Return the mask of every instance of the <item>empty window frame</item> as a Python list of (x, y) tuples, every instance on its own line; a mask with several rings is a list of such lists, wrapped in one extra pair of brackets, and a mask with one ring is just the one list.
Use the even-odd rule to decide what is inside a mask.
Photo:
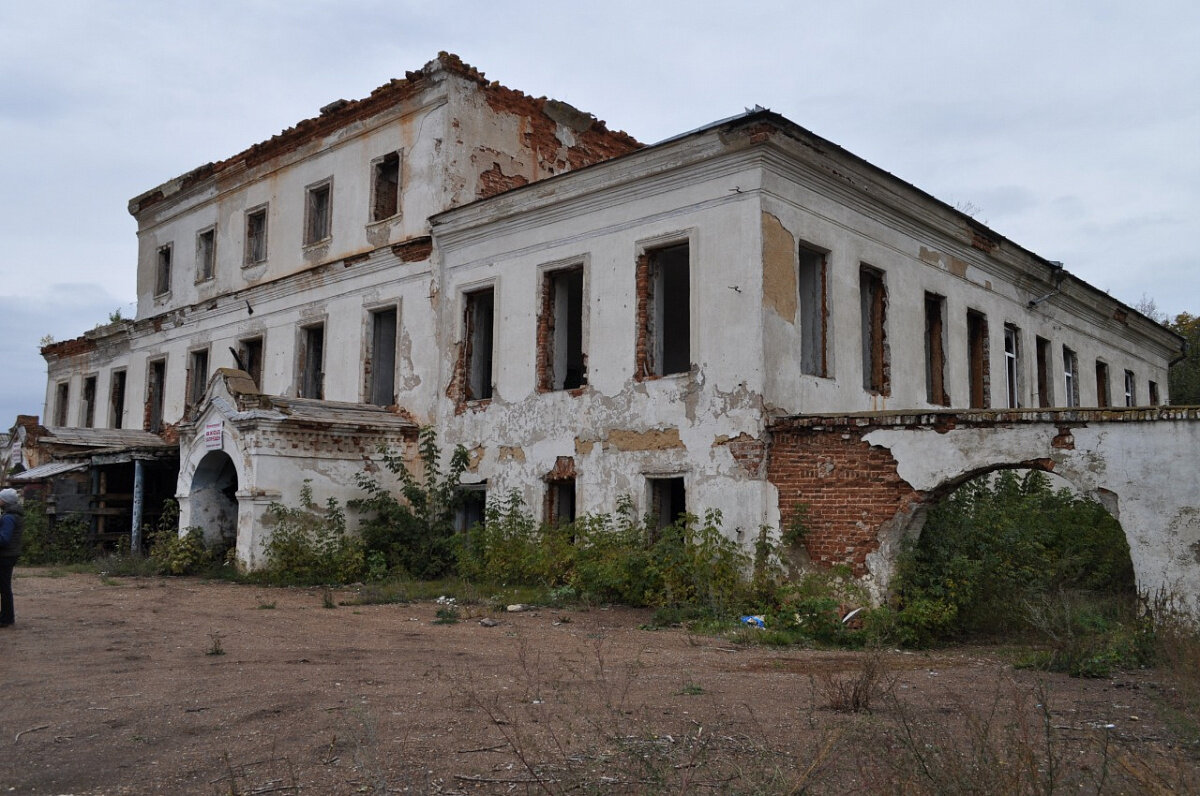
[(1022, 405), (1021, 384), (1021, 358), (1020, 329), (1013, 324), (1005, 323), (1004, 329), (1005, 380), (1006, 398), (1006, 405), (1010, 408), (1018, 408)]
[(252, 266), (266, 261), (268, 256), (268, 206), (264, 205), (246, 212), (244, 266)]
[(988, 408), (990, 389), (989, 354), (988, 325), (986, 315), (974, 310), (968, 310), (967, 314), (969, 407), (974, 408)]
[(490, 287), (464, 294), (464, 324), (462, 350), (464, 400), (486, 400), (491, 398), (493, 393), (492, 378), (494, 342), (494, 288)]
[(261, 336), (239, 340), (237, 349), (233, 352), (237, 367), (248, 374), (261, 392), (263, 388), (262, 380), (264, 343)]
[(97, 377), (93, 375), (85, 377), (83, 383), (81, 406), (81, 425), (86, 428), (92, 428), (95, 424), (95, 404), (97, 381)]
[(860, 298), (863, 386), (868, 391), (882, 395), (890, 395), (890, 355), (886, 332), (887, 296), (883, 271), (864, 265), (860, 269)]
[(541, 309), (537, 331), (538, 339), (538, 388), (543, 391), (575, 389), (586, 384), (586, 356), (583, 343), (583, 301), (584, 273), (582, 265), (545, 272), (543, 277)]
[(61, 382), (56, 385), (55, 391), (54, 412), (54, 426), (63, 427), (67, 426), (68, 420), (69, 386), (69, 382)]
[(1157, 381), (1150, 380), (1148, 383), (1148, 398), (1150, 406), (1156, 406), (1160, 404), (1159, 389)]
[(1137, 400), (1136, 379), (1134, 373), (1130, 370), (1124, 370), (1124, 390), (1125, 406), (1130, 407), (1138, 406)]
[(573, 477), (548, 481), (547, 484), (545, 510), (545, 522), (549, 525), (560, 525), (573, 522), (576, 518), (576, 481)]
[(368, 349), (364, 364), (366, 402), (380, 406), (389, 406), (396, 403), (395, 384), (397, 327), (398, 312), (394, 306), (369, 312), (369, 323)]
[(196, 282), (202, 282), (210, 280), (215, 276), (215, 226), (197, 233), (196, 244)]
[(930, 404), (945, 406), (950, 405), (950, 398), (945, 385), (945, 367), (946, 363), (945, 344), (945, 297), (930, 293), (925, 293), (925, 350), (927, 399)]
[(207, 385), (209, 364), (209, 354), (208, 349), (197, 349), (189, 353), (187, 377), (187, 403), (189, 408), (193, 408), (199, 405), (204, 396)]
[(331, 236), (332, 208), (332, 180), (326, 180), (306, 188), (305, 215), (305, 224), (304, 245), (310, 245), (322, 242)]
[(126, 378), (128, 373), (124, 370), (112, 371), (111, 377), (109, 411), (109, 427), (115, 429), (121, 429), (123, 425), (123, 417), (125, 409)]
[(648, 498), (648, 515), (652, 528), (662, 529), (676, 522), (687, 513), (685, 480), (683, 476), (655, 477), (647, 478)]
[(155, 286), (154, 294), (157, 296), (167, 294), (171, 289), (173, 245), (169, 243), (158, 248), (156, 257)]
[(1039, 336), (1035, 338), (1037, 382), (1037, 402), (1039, 407), (1046, 408), (1053, 406), (1053, 381), (1050, 376), (1051, 370), (1051, 345), (1050, 341)]
[(1108, 365), (1101, 361), (1097, 360), (1095, 364), (1096, 382), (1097, 406), (1102, 407), (1106, 407), (1111, 406), (1110, 378)]
[(463, 484), (458, 487), (457, 504), (455, 508), (454, 525), (455, 530), (461, 533), (469, 531), (473, 527), (478, 526), (482, 527), (486, 525), (487, 482), (473, 484)]
[(299, 377), (297, 387), (299, 398), (323, 399), (325, 330), (323, 323), (302, 328), (300, 334), (299, 360), (297, 370)]
[(380, 221), (397, 215), (400, 205), (399, 200), (401, 156), (398, 151), (386, 155), (372, 164), (373, 177), (372, 184), (372, 222)]
[(1076, 353), (1064, 345), (1063, 350), (1064, 398), (1065, 407), (1079, 407), (1078, 360)]
[(635, 372), (639, 379), (689, 372), (691, 367), (690, 340), (690, 287), (689, 244), (682, 243), (648, 251), (639, 257), (637, 267), (637, 311), (638, 331), (635, 354)]
[(144, 422), (146, 430), (157, 433), (162, 430), (165, 392), (166, 359), (160, 359), (149, 362), (147, 368), (147, 389)]
[(824, 377), (829, 376), (827, 348), (828, 316), (827, 293), (827, 253), (801, 245), (798, 257), (798, 279), (801, 344), (801, 370), (803, 374)]

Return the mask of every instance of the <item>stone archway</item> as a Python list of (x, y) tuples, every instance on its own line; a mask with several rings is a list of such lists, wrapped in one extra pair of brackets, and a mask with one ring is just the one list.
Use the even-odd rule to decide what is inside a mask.
[(231, 545), (236, 542), (238, 526), (238, 501), (236, 495), (239, 486), (237, 471), (232, 458), (223, 451), (213, 450), (205, 455), (195, 469), (189, 490), (190, 512), (190, 525), (201, 528), (208, 543), (223, 541)]

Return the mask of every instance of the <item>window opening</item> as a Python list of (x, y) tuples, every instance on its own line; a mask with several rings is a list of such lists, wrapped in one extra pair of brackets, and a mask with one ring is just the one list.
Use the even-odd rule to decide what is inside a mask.
[(97, 379), (94, 375), (84, 378), (82, 394), (82, 425), (86, 428), (90, 428), (94, 427), (95, 412), (95, 396), (97, 383)]
[(246, 238), (245, 265), (249, 266), (264, 262), (267, 258), (267, 208), (263, 207), (248, 212), (246, 216)]
[(331, 233), (331, 182), (326, 182), (310, 188), (307, 190), (306, 206), (305, 245), (309, 245), (320, 242), (330, 237)]
[(165, 390), (165, 360), (156, 360), (148, 364), (147, 381), (147, 398), (146, 429), (156, 433), (162, 430)]
[(825, 253), (801, 245), (798, 260), (798, 278), (801, 342), (801, 370), (803, 374), (828, 377), (827, 346), (826, 342), (828, 319), (827, 294), (827, 262)]
[(1079, 407), (1078, 366), (1077, 353), (1064, 345), (1063, 352), (1064, 390), (1065, 406), (1070, 407)]
[(493, 394), (492, 377), (494, 333), (494, 288), (488, 288), (465, 294), (464, 342), (465, 372), (465, 400), (489, 400)]
[(261, 337), (242, 339), (238, 344), (238, 349), (234, 353), (235, 362), (239, 369), (247, 373), (261, 392), (263, 388), (262, 383), (263, 353), (263, 341)]
[(649, 494), (649, 516), (656, 529), (662, 529), (674, 523), (687, 513), (685, 479), (680, 477), (656, 478), (648, 478)]
[(155, 286), (155, 295), (163, 295), (170, 291), (171, 287), (172, 244), (168, 244), (158, 248), (157, 253), (157, 260)]
[(1156, 381), (1148, 381), (1149, 404), (1156, 407), (1160, 403), (1159, 396), (1159, 389)]
[(114, 429), (121, 429), (123, 425), (123, 416), (125, 407), (126, 371), (121, 370), (112, 372), (112, 379), (110, 395), (110, 411), (109, 426)]
[(300, 380), (298, 386), (299, 397), (306, 398), (322, 399), (324, 395), (323, 391), (324, 325), (316, 325), (302, 329), (302, 336), (301, 359), (299, 368)]
[(1019, 408), (1021, 404), (1020, 383), (1020, 335), (1018, 327), (1012, 324), (1005, 324), (1004, 328), (1006, 399), (1008, 408)]
[(1038, 400), (1038, 406), (1044, 408), (1053, 406), (1052, 380), (1050, 378), (1050, 371), (1051, 345), (1049, 341), (1039, 336), (1035, 338)]
[(67, 426), (68, 420), (69, 382), (60, 382), (56, 388), (55, 411), (55, 425), (59, 427), (63, 427)]
[(392, 152), (374, 163), (373, 170), (373, 197), (372, 221), (379, 221), (393, 216), (397, 214), (399, 207), (400, 157), (398, 152)]
[(1137, 406), (1136, 382), (1134, 373), (1129, 370), (1124, 370), (1124, 380), (1125, 406), (1130, 407)]
[(988, 328), (986, 316), (974, 310), (967, 310), (969, 396), (971, 408), (989, 408), (989, 375)]
[(586, 356), (583, 349), (583, 267), (579, 266), (546, 273), (543, 280), (542, 305), (538, 331), (539, 357), (538, 367), (539, 389), (546, 391), (578, 388), (586, 384)]
[(946, 361), (945, 348), (945, 297), (935, 294), (925, 293), (925, 341), (927, 401), (932, 404), (946, 406), (950, 405), (950, 399), (945, 386), (945, 365)]
[(208, 376), (208, 349), (192, 351), (189, 356), (189, 365), (187, 377), (188, 383), (188, 405), (190, 409), (199, 405), (204, 395), (206, 389)]
[(486, 524), (486, 506), (487, 486), (486, 482), (475, 484), (463, 484), (458, 489), (458, 505), (455, 510), (454, 527), (457, 532), (465, 532), (477, 525), (483, 528)]
[(1106, 407), (1111, 406), (1111, 400), (1109, 374), (1108, 364), (1097, 360), (1095, 367), (1096, 377), (1097, 406), (1102, 407)]
[(197, 265), (197, 273), (196, 280), (200, 282), (212, 279), (215, 272), (215, 229), (209, 229), (198, 233), (196, 257)]
[(545, 520), (549, 525), (560, 525), (574, 522), (576, 515), (576, 482), (574, 478), (549, 481), (547, 485)]
[(883, 272), (863, 265), (860, 269), (860, 289), (862, 346), (863, 388), (871, 392), (886, 395), (890, 393), (890, 377), (889, 348), (886, 337), (886, 320), (887, 298)]
[(648, 252), (638, 260), (638, 316), (639, 328), (636, 372), (641, 379), (650, 376), (663, 376), (691, 371), (690, 341), (690, 300), (689, 245), (684, 243)]
[(396, 403), (395, 388), (395, 361), (397, 330), (397, 310), (393, 307), (370, 313), (371, 326), (370, 349), (364, 365), (367, 382), (367, 402), (378, 406), (389, 406)]

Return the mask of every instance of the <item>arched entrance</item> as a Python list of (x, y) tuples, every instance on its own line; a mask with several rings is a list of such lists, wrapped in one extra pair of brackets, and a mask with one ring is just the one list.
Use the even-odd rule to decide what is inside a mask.
[(211, 542), (223, 541), (231, 545), (235, 543), (237, 535), (238, 505), (236, 494), (238, 487), (238, 475), (233, 461), (226, 452), (214, 450), (206, 454), (197, 466), (192, 479), (189, 495), (191, 509), (190, 524), (203, 530), (206, 541)]

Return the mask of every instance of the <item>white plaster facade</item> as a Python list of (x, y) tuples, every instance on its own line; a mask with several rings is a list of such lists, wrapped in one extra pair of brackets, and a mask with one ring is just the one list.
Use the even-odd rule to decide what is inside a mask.
[[(224, 423), (221, 450), (236, 471), (238, 553), (252, 565), (262, 542), (262, 510), (270, 498), (295, 503), (307, 477), (317, 500), (355, 495), (351, 470), (400, 426), (363, 420), (353, 446), (329, 460), (319, 435), (281, 455), (268, 454), (261, 435), (251, 444), (245, 414), (218, 368), (250, 367), (247, 340), (262, 357), (256, 388), (266, 395), (367, 405), (375, 398), (375, 362), (390, 363), (391, 412), (409, 427), (432, 424), (442, 440), (473, 451), (468, 481), (486, 482), (490, 492), (516, 490), (539, 512), (556, 484), (569, 483), (575, 512), (609, 511), (623, 494), (647, 511), (680, 485), (689, 512), (719, 507), (732, 534), (779, 522), (776, 491), (764, 476), (766, 424), (779, 415), (969, 405), (971, 372), (990, 374), (977, 388), (984, 406), (1007, 406), (1006, 324), (1017, 342), (1014, 397), (1020, 406), (1062, 405), (1065, 349), (1075, 352), (1079, 405), (1097, 405), (1096, 362), (1106, 365), (1111, 403), (1123, 403), (1124, 374), (1132, 374), (1135, 402), (1168, 401), (1166, 371), (1181, 342), (1171, 332), (946, 205), (775, 114), (759, 110), (646, 148), (567, 106), (512, 93), (445, 55), (357, 103), (333, 103), (321, 115), (220, 164), (210, 164), (132, 200), (139, 238), (137, 317), (48, 348), (47, 417), (53, 418), (66, 383), (67, 418), (79, 417), (83, 380), (95, 375), (94, 395), (108, 409), (116, 372), (126, 374), (121, 411), (96, 411), (93, 424), (176, 428), (181, 442), (181, 526), (209, 522), (226, 510), (192, 494), (213, 487), (211, 450), (202, 445), (205, 423)], [(542, 350), (556, 333), (586, 374), (585, 383), (557, 390)], [(547, 281), (571, 268), (581, 275), (556, 330), (548, 328)], [(938, 299), (943, 401), (931, 400), (927, 295)], [(381, 165), (390, 156), (398, 163), (396, 211), (377, 221)], [(387, 354), (375, 351), (381, 312), (396, 325)], [(864, 303), (864, 272), (882, 286), (883, 302)], [(323, 354), (313, 382), (308, 364), (316, 328)], [(987, 320), (972, 348), (967, 311)], [(663, 376), (652, 371), (672, 356), (686, 361)], [(260, 212), (265, 223), (265, 249), (253, 247)], [(483, 338), (467, 318), (491, 320)], [(576, 338), (561, 336), (568, 315)], [(210, 279), (204, 253), (215, 251)], [(1040, 369), (1037, 338), (1046, 341)]]

